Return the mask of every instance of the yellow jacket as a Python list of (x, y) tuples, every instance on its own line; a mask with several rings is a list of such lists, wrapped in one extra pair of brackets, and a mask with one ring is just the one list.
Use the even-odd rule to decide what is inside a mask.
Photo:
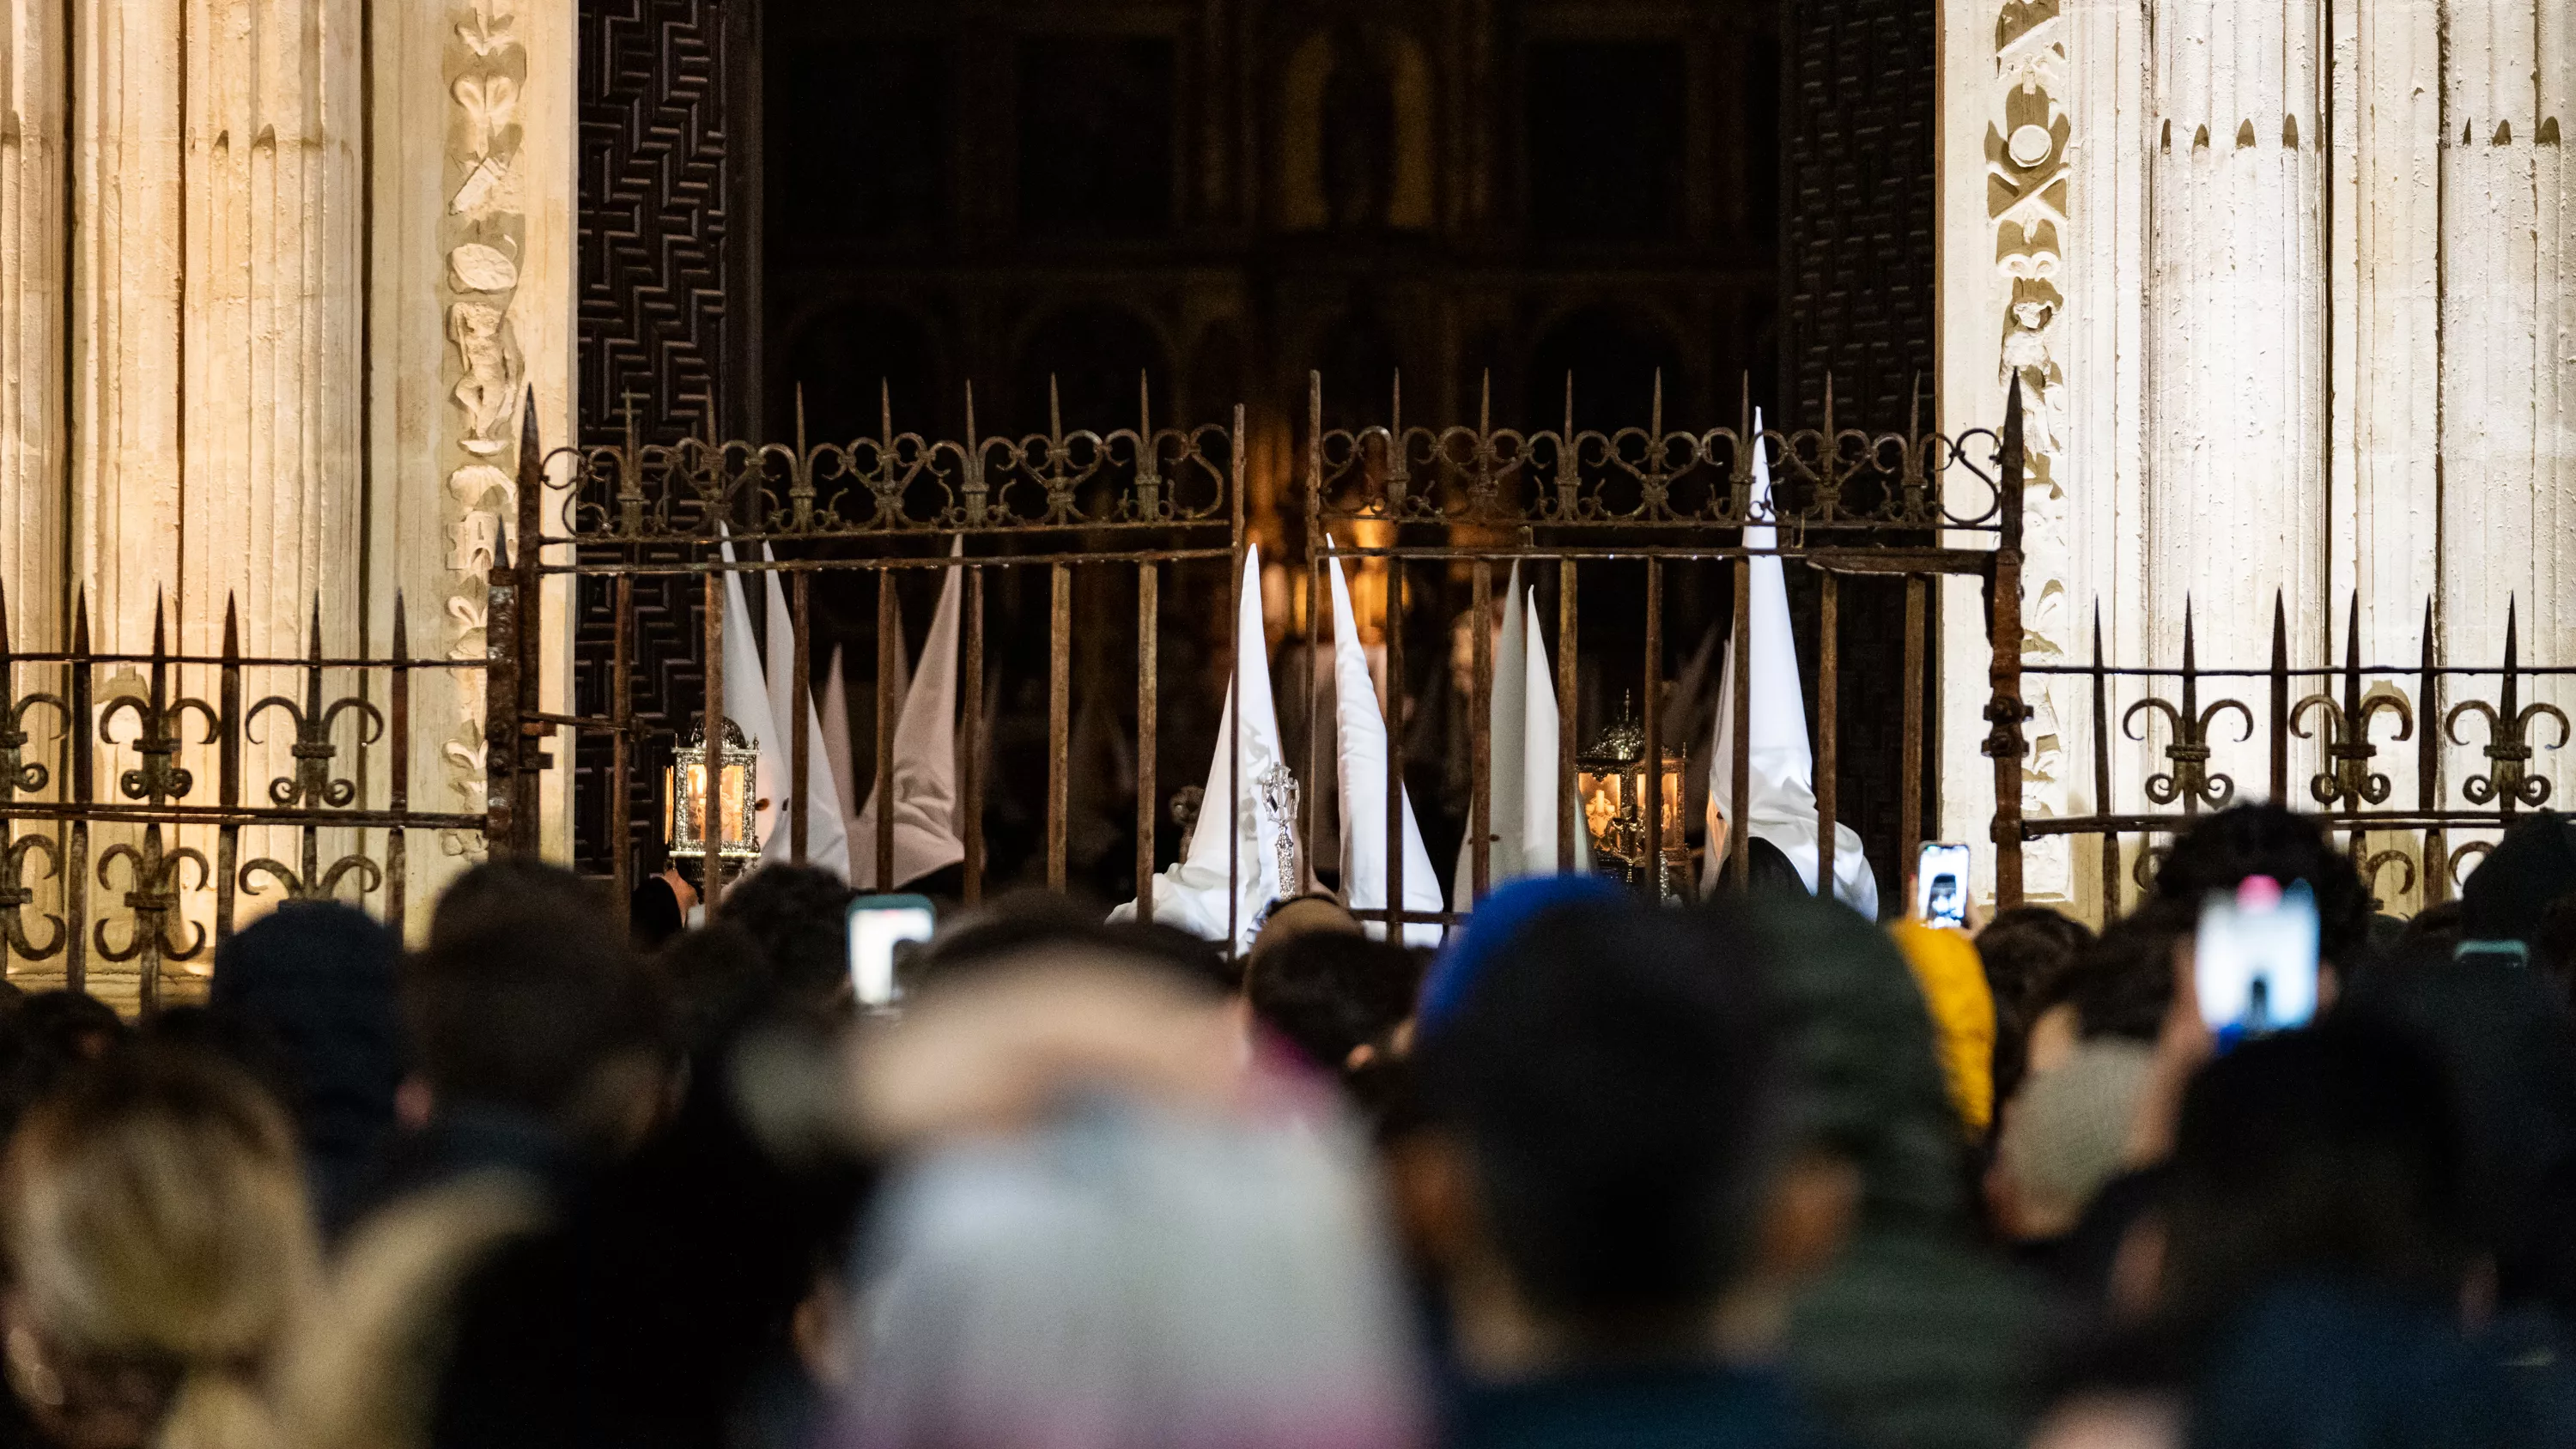
[(1996, 1035), (1995, 1008), (1979, 955), (1966, 934), (1908, 920), (1889, 928), (1911, 969), (1931, 1018), (1951, 1101), (1971, 1136), (1984, 1134), (1993, 1112), (1992, 1059)]

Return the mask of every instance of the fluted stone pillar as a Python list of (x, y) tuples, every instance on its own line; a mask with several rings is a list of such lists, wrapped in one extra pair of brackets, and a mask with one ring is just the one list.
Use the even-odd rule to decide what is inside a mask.
[(2149, 53), (2147, 428), (2144, 487), (2146, 643), (2160, 655), (2179, 658), (2188, 599), (2204, 661), (2259, 664), (2267, 657), (2274, 592), (2286, 593), (2294, 638), (2322, 640), (2326, 509), (2326, 324), (2318, 10), (2309, 0), (2190, 0), (2161, 10)]
[(63, 616), (65, 375), (63, 344), (65, 113), (66, 42), (58, 6), (12, 5), (0, 27), (0, 173), (0, 588), (5, 588), (10, 620), (21, 648), (48, 646), (59, 637)]

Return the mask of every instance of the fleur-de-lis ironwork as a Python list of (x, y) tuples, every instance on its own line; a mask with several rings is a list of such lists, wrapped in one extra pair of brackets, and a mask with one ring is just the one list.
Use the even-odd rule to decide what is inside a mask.
[(42, 946), (35, 944), (26, 930), (25, 909), (34, 902), (35, 892), (25, 883), (25, 862), (29, 855), (41, 852), (47, 859), (46, 876), (59, 875), (60, 856), (53, 840), (41, 835), (30, 835), (0, 844), (0, 932), (17, 956), (27, 959), (44, 959), (57, 953), (65, 945), (66, 931), (62, 918), (48, 914), (53, 932)]
[(122, 860), (128, 867), (128, 887), (122, 899), (134, 918), (122, 948), (109, 943), (109, 920), (96, 923), (92, 941), (102, 958), (113, 963), (132, 960), (151, 951), (161, 960), (184, 961), (195, 957), (206, 945), (205, 927), (189, 922), (192, 938), (183, 946), (169, 935), (171, 923), (180, 917), (181, 864), (194, 864), (198, 870), (194, 888), (204, 888), (212, 877), (205, 855), (190, 847), (164, 850), (160, 824), (146, 825), (141, 847), (122, 842), (111, 846), (99, 858), (97, 876), (100, 886), (112, 886), (111, 868)]
[(302, 872), (265, 856), (245, 863), (239, 871), (238, 881), (245, 894), (256, 895), (263, 893), (253, 882), (257, 876), (267, 875), (285, 888), (288, 900), (317, 901), (335, 899), (341, 882), (354, 872), (358, 875), (360, 895), (380, 890), (384, 879), (383, 869), (372, 859), (359, 853), (342, 857), (317, 873), (310, 860)]
[(2155, 877), (2171, 850), (2171, 846), (2150, 844), (2142, 847), (2133, 860), (2131, 868), (2131, 879), (2142, 892), (2152, 891)]
[(5, 589), (0, 587), (0, 801), (6, 801), (17, 793), (43, 791), (51, 776), (44, 763), (24, 760), (22, 751), (31, 738), (26, 725), (32, 711), (40, 705), (53, 711), (58, 723), (68, 722), (69, 710), (61, 697), (50, 693), (32, 693), (22, 697), (13, 695), (12, 646)]
[[(2398, 742), (2412, 738), (2414, 727), (2413, 709), (2402, 695), (2391, 693), (2364, 698), (2358, 646), (2358, 596), (2355, 590), (2348, 611), (2346, 659), (2341, 703), (2322, 691), (2302, 699), (2290, 715), (2290, 730), (2302, 740), (2313, 736), (2302, 722), (2313, 707), (2323, 711), (2326, 723), (2326, 746), (2331, 768), (2312, 777), (2309, 788), (2317, 803), (2330, 805), (2341, 799), (2348, 808), (2386, 803), (2392, 789), (2387, 775), (2369, 770), (2369, 763), (2378, 751), (2369, 739), (2371, 718), (2383, 711), (2394, 712), (2399, 719)], [(2410, 860), (2408, 889), (2412, 888), (2413, 867)]]
[(270, 800), (280, 807), (345, 808), (358, 797), (358, 785), (349, 778), (333, 779), (329, 768), (338, 751), (331, 738), (338, 718), (346, 711), (358, 712), (361, 743), (374, 743), (384, 732), (383, 716), (372, 703), (352, 695), (324, 705), (318, 597), (312, 608), (303, 704), (299, 705), (283, 696), (271, 695), (252, 705), (244, 718), (244, 737), (254, 744), (263, 744), (251, 728), (265, 711), (274, 707), (288, 712), (297, 733), (289, 752), (295, 762), (294, 775), (274, 778), (267, 787)]
[(163, 603), (156, 598), (149, 694), (143, 698), (125, 694), (109, 704), (99, 717), (99, 739), (115, 744), (111, 727), (118, 716), (130, 710), (136, 717), (137, 736), (132, 745), (143, 764), (120, 774), (118, 787), (128, 799), (155, 801), (184, 798), (194, 787), (193, 773), (174, 763), (181, 744), (179, 724), (189, 710), (198, 712), (208, 731), (202, 743), (215, 744), (221, 740), (221, 723), (215, 710), (204, 701), (192, 698), (168, 698), (168, 656)]
[(2182, 700), (2180, 705), (2152, 696), (2136, 701), (2122, 715), (2122, 728), (2130, 739), (2143, 741), (2144, 735), (2134, 726), (2138, 714), (2150, 711), (2161, 713), (2168, 721), (2171, 738), (2163, 752), (2172, 768), (2147, 779), (2144, 789), (2149, 799), (2160, 806), (2182, 801), (2188, 811), (2202, 805), (2223, 810), (2233, 799), (2235, 784), (2230, 776), (2207, 769), (2213, 753), (2208, 739), (2215, 719), (2231, 710), (2241, 719), (2240, 741), (2251, 739), (2254, 728), (2250, 710), (2238, 700), (2226, 697), (2201, 708), (2197, 700), (2196, 649), (2192, 613), (2187, 600), (2184, 642)]
[(2463, 780), (2463, 796), (2476, 805), (2494, 804), (2507, 813), (2519, 806), (2540, 807), (2551, 797), (2551, 780), (2527, 770), (2534, 753), (2530, 732), (2534, 721), (2545, 716), (2559, 724), (2560, 738), (2546, 748), (2564, 747), (2570, 739), (2570, 718), (2557, 707), (2544, 701), (2518, 706), (2518, 648), (2516, 606), (2510, 602), (2499, 704), (2471, 699), (2452, 708), (2445, 720), (2445, 731), (2455, 745), (2467, 745), (2456, 727), (2463, 716), (2475, 714), (2486, 720), (2488, 740), (2483, 752), (2490, 763), (2487, 773)]
[(2463, 844), (2450, 852), (2444, 867), (2450, 878), (2452, 886), (2456, 888), (2465, 884), (2467, 874), (2461, 867), (2471, 861), (2480, 861), (2495, 848), (2494, 843), (2487, 841), (2471, 841)]

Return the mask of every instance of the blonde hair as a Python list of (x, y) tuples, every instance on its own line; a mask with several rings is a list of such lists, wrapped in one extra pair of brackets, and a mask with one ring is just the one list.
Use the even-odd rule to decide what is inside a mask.
[(180, 1378), (154, 1441), (167, 1449), (228, 1449), (273, 1441), (263, 1382), (270, 1357), (312, 1296), (319, 1258), (290, 1127), (280, 1110), (245, 1076), (199, 1054), (146, 1048), (117, 1054), (28, 1113), (0, 1162), (0, 1249), (23, 1312), (45, 1341), (66, 1353), (167, 1363)]

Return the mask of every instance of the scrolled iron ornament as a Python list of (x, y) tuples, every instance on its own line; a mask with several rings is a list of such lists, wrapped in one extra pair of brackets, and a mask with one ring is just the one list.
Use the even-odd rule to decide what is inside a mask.
[(2545, 748), (2563, 748), (2570, 740), (2570, 718), (2554, 704), (2538, 701), (2508, 714), (2484, 701), (2470, 700), (2455, 706), (2445, 718), (2445, 732), (2455, 746), (2470, 744), (2457, 729), (2462, 718), (2473, 714), (2486, 720), (2488, 741), (2481, 752), (2490, 763), (2487, 773), (2469, 776), (2462, 783), (2462, 794), (2471, 804), (2538, 807), (2546, 803), (2552, 794), (2552, 782), (2546, 777), (2527, 770), (2535, 754), (2530, 729), (2537, 719), (2550, 718), (2560, 726), (2560, 739)]
[(122, 842), (111, 846), (100, 856), (97, 868), (98, 885), (112, 888), (111, 868), (121, 861), (127, 865), (128, 885), (122, 900), (133, 915), (124, 947), (111, 946), (108, 933), (111, 922), (103, 920), (94, 926), (93, 943), (103, 960), (122, 963), (154, 949), (163, 960), (182, 961), (194, 958), (206, 945), (205, 927), (189, 922), (193, 937), (184, 947), (171, 939), (168, 924), (180, 914), (180, 866), (191, 863), (197, 867), (196, 889), (208, 885), (212, 874), (205, 855), (190, 846), (164, 851), (159, 824), (147, 825), (141, 847)]
[(2400, 721), (2395, 741), (2412, 739), (2415, 722), (2411, 706), (2401, 695), (2383, 694), (2362, 699), (2357, 715), (2348, 715), (2345, 706), (2321, 692), (2302, 699), (2291, 712), (2290, 732), (2302, 740), (2314, 737), (2304, 721), (2313, 707), (2325, 715), (2326, 749), (2332, 767), (2311, 777), (2309, 788), (2316, 803), (2329, 805), (2339, 800), (2353, 800), (2379, 806), (2388, 800), (2393, 786), (2386, 775), (2368, 769), (2378, 750), (2369, 737), (2371, 719), (2382, 711), (2393, 711)]
[(41, 852), (46, 858), (46, 877), (58, 877), (62, 858), (52, 839), (31, 834), (0, 844), (0, 934), (18, 957), (37, 961), (58, 954), (66, 945), (67, 931), (62, 918), (48, 914), (53, 933), (41, 947), (33, 942), (26, 929), (25, 912), (35, 899), (35, 892), (26, 884), (25, 863), (29, 855)]
[(381, 889), (385, 872), (374, 860), (362, 854), (352, 854), (336, 860), (309, 883), (300, 872), (272, 858), (260, 857), (244, 863), (236, 876), (243, 893), (255, 896), (264, 893), (253, 883), (257, 876), (267, 876), (283, 887), (290, 901), (321, 901), (335, 899), (341, 882), (354, 872), (359, 876), (359, 894), (364, 895)]
[(2150, 696), (2132, 703), (2122, 716), (2122, 729), (2128, 738), (2143, 742), (2145, 735), (2134, 727), (2137, 715), (2151, 710), (2166, 717), (2171, 737), (2163, 752), (2172, 769), (2150, 777), (2143, 786), (2149, 799), (2160, 806), (2187, 800), (2221, 810), (2234, 800), (2235, 784), (2230, 776), (2208, 770), (2213, 753), (2208, 737), (2215, 720), (2232, 709), (2243, 724), (2239, 743), (2252, 739), (2254, 724), (2249, 708), (2231, 697), (2215, 701), (2193, 715), (2160, 697)]

